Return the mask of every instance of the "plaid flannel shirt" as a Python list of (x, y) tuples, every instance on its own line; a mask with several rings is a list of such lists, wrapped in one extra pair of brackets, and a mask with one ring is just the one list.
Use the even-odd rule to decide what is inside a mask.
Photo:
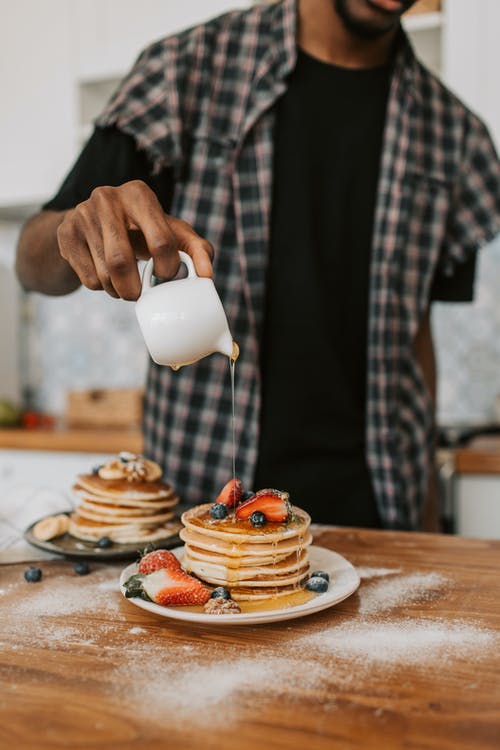
[[(236, 405), (237, 472), (247, 487), (252, 484), (257, 455), (260, 404), (259, 343), (262, 321), (271, 207), (274, 105), (286, 88), (286, 78), (296, 61), (296, 0), (230, 13), (152, 45), (144, 51), (96, 124), (113, 125), (132, 135), (149, 156), (155, 169), (173, 168), (176, 181), (171, 213), (189, 223), (216, 248), (214, 278), (241, 354), (236, 367)], [(500, 165), (485, 127), (449, 91), (416, 60), (407, 42), (396, 57), (389, 96), (374, 223), (370, 276), (367, 367), (366, 455), (382, 521), (387, 528), (418, 528), (433, 447), (433, 405), (411, 346), (420, 321), (428, 308), (431, 283), (436, 273), (447, 273), (500, 231)], [(228, 361), (216, 354), (178, 372), (151, 364), (145, 408), (146, 453), (161, 463), (185, 500), (195, 503), (212, 500), (231, 474), (231, 399)]]

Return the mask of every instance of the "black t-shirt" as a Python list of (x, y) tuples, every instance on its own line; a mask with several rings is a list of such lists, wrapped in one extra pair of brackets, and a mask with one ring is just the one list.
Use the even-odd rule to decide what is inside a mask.
[[(365, 458), (366, 347), (369, 261), (377, 180), (390, 74), (389, 66), (368, 70), (349, 70), (323, 63), (299, 51), (297, 65), (290, 77), (286, 93), (277, 104), (275, 138), (273, 206), (265, 317), (261, 354), (263, 401), (259, 455), (254, 488), (273, 486), (289, 490), (294, 501), (312, 514), (314, 521), (369, 526), (380, 525)], [(86, 199), (98, 185), (118, 185), (132, 179), (142, 179), (155, 191), (165, 211), (169, 212), (174, 178), (169, 169), (153, 177), (146, 155), (138, 150), (133, 139), (114, 128), (96, 129), (55, 197), (43, 209), (65, 210)], [(452, 278), (435, 280), (433, 298), (465, 301), (472, 298), (474, 261), (458, 268)]]
[(274, 184), (268, 284), (262, 350), (263, 402), (259, 458), (255, 481), (258, 486), (274, 485), (287, 487), (298, 504), (308, 510), (316, 521), (372, 526), (378, 525), (378, 516), (365, 459), (365, 398), (369, 264), (379, 164), (390, 75), (390, 66), (366, 70), (340, 68), (322, 62), (299, 50), (297, 65), (289, 79), (287, 90), (277, 106), (274, 161)]
[(72, 208), (79, 203), (88, 199), (94, 188), (105, 185), (116, 187), (128, 181), (136, 179), (146, 182), (156, 194), (164, 210), (169, 211), (173, 193), (174, 182), (172, 171), (167, 168), (158, 174), (152, 175), (152, 168), (144, 150), (139, 150), (134, 139), (113, 127), (107, 128), (96, 128), (54, 197), (43, 206), (44, 210), (64, 210)]

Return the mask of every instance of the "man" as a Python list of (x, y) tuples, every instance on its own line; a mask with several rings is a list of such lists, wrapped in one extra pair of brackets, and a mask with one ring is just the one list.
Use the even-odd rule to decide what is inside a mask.
[[(152, 45), (142, 55), (97, 122), (96, 130), (56, 197), (26, 225), (20, 240), (17, 267), (23, 286), (50, 294), (66, 294), (81, 285), (126, 299), (136, 299), (141, 287), (135, 259), (154, 256), (156, 276), (170, 278), (178, 271), (180, 248), (191, 254), (199, 275), (213, 274), (241, 354), (237, 367), (237, 471), (247, 489), (273, 486), (289, 490), (295, 502), (309, 510), (316, 521), (390, 528), (420, 528), (431, 481), (434, 415), (434, 365), (429, 320), (431, 299), (471, 299), (475, 251), (500, 231), (500, 166), (484, 126), (417, 62), (398, 22), (411, 0), (288, 0), (225, 16)], [(194, 502), (212, 500), (231, 474), (231, 431), (228, 368), (222, 357), (210, 357), (177, 373), (151, 365), (145, 411), (146, 454), (159, 461), (184, 498)]]

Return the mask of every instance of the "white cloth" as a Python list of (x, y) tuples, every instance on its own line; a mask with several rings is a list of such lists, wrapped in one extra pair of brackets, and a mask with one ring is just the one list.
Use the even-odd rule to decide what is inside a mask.
[(1, 493), (0, 498), (0, 564), (32, 561), (57, 558), (58, 556), (39, 549), (26, 542), (24, 538), (24, 532), (32, 524), (43, 517), (70, 510), (72, 504), (67, 494), (57, 490), (42, 488), (27, 483), (22, 485), (18, 485)]

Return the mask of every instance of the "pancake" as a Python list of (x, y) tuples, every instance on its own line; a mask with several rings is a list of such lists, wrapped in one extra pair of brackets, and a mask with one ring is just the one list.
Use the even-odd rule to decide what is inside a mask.
[(119, 498), (121, 502), (126, 499), (135, 501), (140, 500), (153, 500), (163, 498), (169, 498), (175, 495), (173, 488), (169, 485), (160, 481), (151, 482), (139, 481), (132, 481), (128, 479), (115, 479), (111, 480), (103, 479), (97, 474), (87, 474), (78, 476), (78, 484), (85, 490), (95, 495), (111, 498)]
[(68, 531), (73, 536), (83, 540), (96, 542), (103, 537), (108, 537), (113, 541), (119, 543), (142, 543), (167, 538), (178, 533), (181, 524), (175, 518), (175, 506), (178, 502), (178, 497), (170, 484), (160, 481), (161, 469), (156, 463), (130, 453), (123, 453), (98, 469), (96, 473), (80, 475), (72, 490), (80, 501), (70, 518)]
[(254, 601), (278, 598), (294, 594), (298, 589), (298, 584), (308, 576), (307, 571), (302, 578), (296, 583), (288, 585), (278, 586), (273, 586), (258, 588), (250, 588), (246, 586), (231, 586), (231, 598), (235, 601)]
[(97, 495), (83, 489), (79, 484), (75, 484), (72, 489), (74, 494), (79, 498), (96, 502), (110, 506), (128, 506), (134, 508), (139, 508), (155, 510), (168, 508), (172, 507), (178, 503), (178, 497), (174, 494), (166, 498), (159, 498), (155, 500), (140, 500), (117, 496), (113, 497), (107, 497), (101, 494)]
[(167, 538), (176, 534), (179, 530), (181, 525), (179, 521), (175, 520), (151, 527), (141, 528), (128, 524), (105, 524), (82, 518), (76, 511), (70, 518), (68, 531), (73, 536), (82, 540), (96, 542), (105, 535), (115, 542), (120, 543), (148, 542)]
[(82, 501), (79, 506), (79, 510), (86, 508), (90, 511), (102, 515), (111, 520), (114, 518), (121, 516), (128, 518), (151, 518), (167, 512), (172, 512), (170, 507), (156, 509), (152, 509), (140, 507), (138, 508), (131, 506), (115, 504), (110, 505), (101, 503), (100, 499), (96, 500), (92, 499), (87, 499)]
[(81, 517), (106, 523), (118, 523), (123, 522), (140, 526), (153, 526), (164, 521), (171, 520), (174, 515), (173, 511), (151, 515), (141, 516), (136, 516), (124, 513), (112, 515), (108, 513), (102, 513), (94, 509), (91, 503), (81, 503), (78, 509), (78, 513)]
[(254, 526), (250, 520), (237, 519), (233, 510), (224, 519), (215, 519), (210, 516), (211, 504), (204, 504), (186, 511), (181, 518), (184, 527), (179, 534), (185, 543), (182, 567), (210, 585), (227, 587), (234, 600), (266, 599), (296, 591), (302, 580), (308, 576), (309, 570), (308, 547), (313, 540), (308, 528), (311, 520), (306, 512), (296, 506), (289, 506), (288, 518), (282, 522), (267, 521), (263, 526)]
[[(238, 538), (236, 543), (228, 542), (224, 540), (215, 538), (214, 536), (204, 536), (203, 534), (184, 527), (180, 533), (180, 538), (184, 541), (192, 548), (204, 549), (214, 554), (221, 554), (231, 558), (235, 558), (239, 560), (242, 556), (249, 556), (257, 558), (263, 557), (273, 559), (279, 556), (287, 555), (296, 550), (297, 546), (296, 537), (287, 538), (281, 541), (273, 542), (271, 553), (265, 545), (248, 542), (241, 542)], [(309, 546), (312, 542), (312, 535), (307, 530), (302, 538), (302, 546)]]
[(287, 523), (269, 523), (261, 528), (254, 528), (249, 521), (235, 521), (233, 515), (229, 515), (225, 519), (216, 521), (210, 517), (209, 512), (211, 504), (203, 504), (190, 509), (182, 515), (181, 520), (185, 527), (191, 531), (195, 531), (213, 539), (229, 542), (236, 546), (249, 542), (253, 544), (269, 544), (305, 534), (311, 522), (310, 516), (302, 509), (292, 505), (293, 519)]
[(257, 586), (275, 585), (278, 581), (289, 578), (291, 583), (295, 582), (302, 571), (308, 568), (307, 550), (303, 549), (299, 552), (293, 553), (279, 561), (272, 561), (268, 564), (262, 563), (258, 565), (249, 563), (236, 567), (228, 567), (214, 560), (201, 559), (191, 550), (185, 552), (183, 562), (184, 566), (197, 576), (210, 583), (225, 585), (224, 581), (237, 583), (245, 581), (249, 581), (248, 585)]

